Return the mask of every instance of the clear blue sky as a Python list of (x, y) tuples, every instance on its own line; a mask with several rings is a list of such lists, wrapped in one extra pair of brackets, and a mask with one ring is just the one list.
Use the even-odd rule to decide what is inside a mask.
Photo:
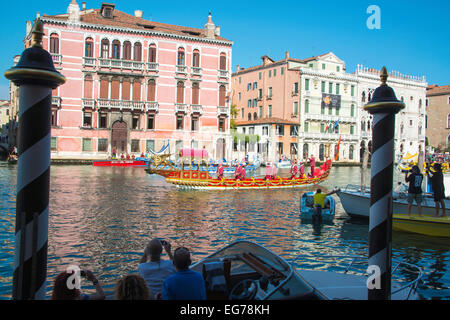
[[(233, 72), (237, 64), (246, 67), (260, 64), (260, 57), (266, 54), (277, 60), (283, 58), (285, 51), (290, 51), (290, 57), (302, 59), (331, 51), (346, 62), (347, 72), (353, 72), (358, 64), (362, 64), (379, 69), (384, 65), (390, 70), (396, 70), (402, 73), (419, 76), (425, 75), (429, 84), (450, 85), (450, 0), (429, 1), (409, 0), (356, 0), (348, 1), (324, 0), (308, 1), (304, 0), (252, 1), (204, 1), (179, 1), (107, 0), (116, 4), (116, 9), (132, 14), (137, 9), (144, 10), (144, 18), (160, 22), (202, 28), (207, 20), (208, 11), (212, 12), (214, 22), (221, 27), (221, 35), (233, 41)], [(66, 13), (70, 0), (46, 0), (34, 1), (24, 0), (8, 4), (2, 1), (1, 20), (4, 24), (0, 29), (3, 48), (0, 52), (1, 69), (2, 73), (12, 66), (12, 58), (23, 51), (23, 39), (25, 32), (26, 20), (34, 20), (37, 11), (43, 14), (57, 14)], [(381, 12), (381, 30), (369, 30), (365, 24), (370, 15), (366, 11), (370, 5), (379, 5)], [(2, 76), (0, 79), (0, 99), (8, 99), (8, 81)], [(87, 8), (100, 8), (102, 1), (87, 0)], [(77, 0), (80, 7), (82, 0)]]

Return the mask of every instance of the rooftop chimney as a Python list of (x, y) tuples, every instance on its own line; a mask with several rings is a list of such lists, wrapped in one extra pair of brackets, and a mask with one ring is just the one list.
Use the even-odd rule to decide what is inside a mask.
[(28, 36), (32, 30), (32, 22), (30, 21), (26, 21), (26, 36)]
[(86, 9), (86, 2), (82, 2), (82, 10), (85, 11)]
[(134, 11), (135, 17), (142, 18), (143, 16), (143, 11), (141, 10), (136, 10)]
[(286, 51), (285, 54), (285, 58), (286, 60), (289, 59), (289, 51)]
[(68, 15), (68, 20), (71, 22), (79, 22), (80, 20), (80, 9), (76, 1), (74, 0), (72, 0), (72, 1), (68, 7), (67, 11)]
[(220, 26), (216, 26), (215, 29), (214, 35), (217, 37), (220, 36)]
[(205, 24), (204, 29), (205, 36), (208, 38), (215, 39), (215, 25), (212, 21), (211, 12), (209, 12), (208, 18), (208, 22)]
[(237, 72), (241, 71), (240, 70), (240, 65), (237, 65)]

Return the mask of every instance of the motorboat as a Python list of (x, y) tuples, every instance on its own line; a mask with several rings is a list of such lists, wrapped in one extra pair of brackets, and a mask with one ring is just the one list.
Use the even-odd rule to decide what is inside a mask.
[[(367, 188), (363, 189), (357, 185), (350, 184), (343, 188), (337, 192), (337, 194), (344, 209), (349, 216), (353, 217), (370, 218), (370, 189)], [(408, 211), (407, 192), (393, 192), (393, 213), (400, 215), (407, 215)], [(422, 212), (423, 216), (431, 216), (435, 215), (435, 204), (433, 194), (429, 193), (423, 193)], [(446, 216), (450, 214), (450, 199), (444, 199), (446, 210)], [(410, 213), (414, 214), (418, 212), (417, 206), (414, 202)]]
[[(192, 270), (202, 273), (205, 280), (207, 300), (337, 300), (347, 299), (360, 300), (366, 300), (368, 295), (367, 280), (365, 273), (359, 274), (351, 268), (360, 257), (351, 257), (350, 265), (341, 272), (317, 270), (299, 269), (292, 265), (302, 259), (300, 255), (294, 261), (289, 262), (268, 249), (254, 242), (243, 240), (238, 240), (217, 251), (191, 266)], [(394, 267), (393, 263), (391, 299), (396, 300), (419, 299), (416, 290), (423, 273), (419, 267), (407, 263), (399, 262)], [(406, 280), (394, 278), (394, 273), (399, 272), (402, 276), (407, 268), (410, 276), (413, 269), (414, 276)]]
[(278, 169), (290, 169), (292, 165), (291, 161), (287, 159), (283, 160), (281, 160), (277, 162), (275, 162), (275, 166), (276, 165)]
[[(314, 192), (306, 192), (302, 194), (300, 208), (300, 215), (302, 219), (309, 220), (313, 220), (314, 212)], [(321, 221), (332, 221), (334, 217), (335, 213), (335, 200), (331, 195), (327, 195), (325, 199), (325, 208), (322, 208), (320, 216), (321, 216)]]
[(423, 235), (441, 237), (450, 237), (450, 216), (440, 217), (421, 216), (415, 215), (410, 215), (412, 216), (405, 215), (393, 214), (393, 229), (403, 231), (421, 234)]

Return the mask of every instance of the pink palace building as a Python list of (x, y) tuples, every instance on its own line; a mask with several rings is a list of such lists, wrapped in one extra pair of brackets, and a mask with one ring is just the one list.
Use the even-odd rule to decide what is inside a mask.
[[(138, 156), (150, 149), (157, 151), (169, 141), (172, 154), (182, 148), (206, 148), (211, 158), (218, 159), (229, 156), (231, 149), (230, 126), (230, 89), (232, 42), (220, 36), (220, 28), (213, 23), (210, 15), (203, 29), (171, 25), (143, 19), (143, 11), (137, 10), (131, 15), (117, 10), (114, 4), (103, 3), (100, 9), (87, 9), (84, 1), (81, 10), (76, 1), (72, 0), (66, 14), (39, 17), (44, 23), (44, 48), (51, 53), (55, 66), (68, 80), (65, 84), (53, 91), (52, 104), (52, 159), (104, 159), (111, 156), (112, 151)], [(29, 47), (31, 39), (31, 23), (28, 22), (25, 43)]]

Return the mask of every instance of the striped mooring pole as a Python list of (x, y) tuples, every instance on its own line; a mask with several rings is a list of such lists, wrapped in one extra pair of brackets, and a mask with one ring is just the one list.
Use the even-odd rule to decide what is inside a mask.
[(373, 115), (372, 136), (371, 181), (370, 216), (369, 225), (369, 270), (378, 270), (374, 286), (368, 286), (368, 300), (390, 300), (391, 290), (392, 215), (392, 195), (394, 152), (394, 143), (395, 115), (406, 105), (396, 98), (394, 90), (386, 84), (388, 76), (387, 70), (383, 66), (380, 77), (382, 84), (374, 92), (372, 99), (363, 109)]
[(15, 83), (19, 88), (18, 162), (16, 210), (15, 243), (15, 252), (13, 282), (13, 300), (41, 300), (45, 299), (47, 269), (47, 258), (50, 170), (51, 120), (51, 90), (57, 87), (65, 82), (65, 77), (55, 70), (51, 55), (42, 48), (42, 39), (44, 34), (42, 21), (37, 19), (33, 29), (32, 46), (23, 52), (17, 65), (5, 72), (4, 76)]

